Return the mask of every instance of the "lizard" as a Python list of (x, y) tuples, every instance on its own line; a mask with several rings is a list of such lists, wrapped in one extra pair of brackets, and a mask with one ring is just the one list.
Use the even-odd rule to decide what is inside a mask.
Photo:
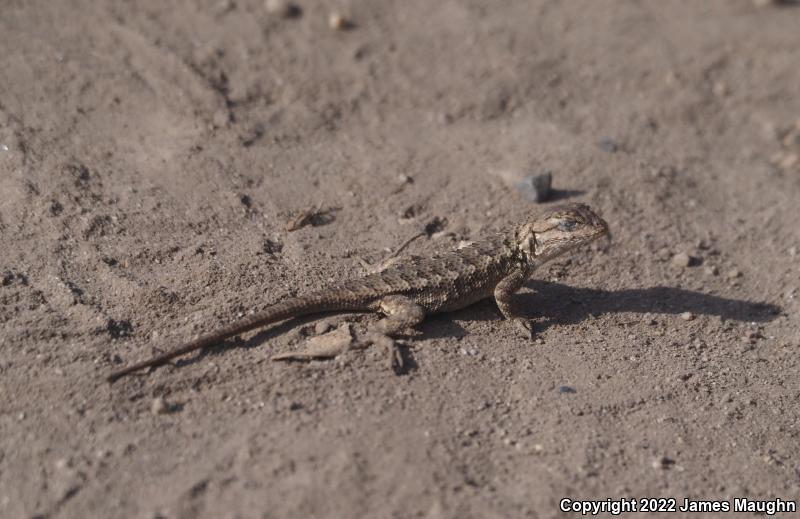
[[(428, 257), (414, 256), (382, 271), (280, 301), (258, 312), (154, 357), (113, 372), (106, 379), (111, 382), (140, 369), (157, 366), (181, 355), (217, 344), (227, 339), (263, 326), (293, 318), (331, 312), (377, 312), (384, 316), (375, 326), (371, 342), (382, 342), (394, 349), (393, 337), (419, 324), (427, 315), (457, 310), (492, 296), (504, 318), (516, 323), (528, 337), (533, 337), (533, 325), (514, 308), (512, 297), (538, 266), (579, 246), (609, 234), (608, 224), (587, 205), (578, 202), (554, 207), (540, 215), (530, 214), (520, 223), (476, 241), (463, 248)], [(395, 349), (393, 362), (402, 362)]]

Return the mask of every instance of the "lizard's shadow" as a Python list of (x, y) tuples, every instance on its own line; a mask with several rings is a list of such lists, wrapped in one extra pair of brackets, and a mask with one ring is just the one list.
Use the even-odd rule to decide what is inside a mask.
[[(689, 312), (693, 314), (718, 316), (725, 320), (748, 322), (765, 322), (774, 319), (783, 310), (779, 306), (767, 303), (732, 299), (678, 288), (661, 286), (644, 288), (613, 290), (578, 288), (559, 283), (531, 279), (524, 287), (530, 290), (515, 295), (514, 302), (523, 316), (534, 321), (535, 332), (539, 333), (555, 325), (573, 325), (592, 317), (617, 313), (630, 313), (662, 315)], [(465, 329), (452, 320), (452, 316), (457, 316), (459, 320), (476, 321), (489, 321), (502, 319), (496, 305), (487, 300), (448, 316), (442, 316), (437, 319), (428, 319), (419, 327), (423, 331), (422, 338), (464, 337), (467, 333)]]
[[(535, 331), (541, 332), (554, 325), (572, 325), (593, 317), (614, 313), (665, 314), (676, 314), (687, 312), (697, 315), (714, 315), (726, 320), (746, 322), (764, 322), (772, 320), (781, 313), (782, 308), (773, 304), (733, 299), (677, 288), (660, 286), (655, 287), (615, 290), (579, 288), (559, 283), (531, 279), (525, 286), (532, 291), (515, 295), (515, 302), (527, 318), (535, 320)], [(486, 301), (449, 315), (435, 316), (424, 321), (419, 327), (421, 333), (416, 337), (424, 339), (464, 337), (468, 332), (452, 318), (456, 314), (459, 319), (483, 321), (500, 319), (499, 312), (493, 303)], [(188, 365), (200, 361), (206, 356), (220, 354), (233, 347), (253, 348), (261, 346), (269, 340), (298, 327), (324, 317), (319, 315), (291, 319), (263, 330), (246, 341), (240, 339), (228, 340), (215, 347), (206, 349), (193, 357), (176, 362), (176, 366)], [(401, 351), (406, 365), (404, 372), (413, 371), (417, 365), (407, 347)]]
[(568, 325), (577, 323), (589, 318), (611, 313), (676, 314), (687, 312), (697, 315), (717, 316), (725, 320), (763, 322), (773, 320), (783, 309), (773, 304), (732, 299), (679, 288), (661, 286), (618, 290), (607, 290), (573, 287), (558, 283), (539, 280), (532, 280), (525, 285), (534, 292), (526, 292), (516, 296), (521, 309), (530, 310), (528, 317), (537, 320), (536, 329), (542, 331), (554, 325)]

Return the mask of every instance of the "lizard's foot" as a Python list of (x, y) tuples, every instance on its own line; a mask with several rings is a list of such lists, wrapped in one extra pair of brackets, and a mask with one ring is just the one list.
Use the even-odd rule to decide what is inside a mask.
[(514, 324), (525, 339), (531, 339), (531, 340), (535, 338), (535, 333), (534, 329), (533, 322), (528, 319), (518, 317), (513, 319)]
[(353, 349), (364, 349), (372, 345), (376, 345), (386, 350), (388, 354), (389, 366), (396, 374), (404, 370), (404, 361), (397, 342), (386, 334), (379, 332), (370, 332), (362, 339), (355, 341), (350, 326), (345, 325), (330, 333), (308, 339), (303, 348), (297, 351), (281, 353), (270, 357), (274, 361), (308, 361), (318, 359), (331, 359)]
[(398, 374), (403, 372), (405, 366), (403, 357), (396, 340), (382, 333), (377, 332), (373, 332), (368, 335), (367, 340), (368, 343), (384, 348), (387, 352), (388, 366), (394, 373)]

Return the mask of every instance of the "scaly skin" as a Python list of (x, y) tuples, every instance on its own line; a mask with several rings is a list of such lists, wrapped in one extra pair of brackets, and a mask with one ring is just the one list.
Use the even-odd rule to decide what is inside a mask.
[[(378, 325), (371, 342), (383, 342), (393, 348), (393, 341), (386, 339), (420, 323), (426, 315), (460, 309), (488, 297), (493, 297), (504, 317), (514, 321), (530, 335), (532, 331), (530, 323), (515, 313), (511, 304), (512, 297), (536, 267), (578, 246), (608, 234), (607, 223), (584, 204), (571, 204), (554, 208), (539, 216), (532, 216), (519, 225), (458, 250), (427, 258), (411, 257), (398, 265), (377, 273), (280, 302), (257, 314), (252, 315), (160, 355), (117, 371), (108, 376), (109, 382), (140, 369), (161, 364), (186, 353), (213, 345), (245, 332), (286, 319), (331, 311), (351, 312), (362, 311), (380, 312), (386, 316)], [(399, 356), (393, 355), (393, 360), (399, 362)]]

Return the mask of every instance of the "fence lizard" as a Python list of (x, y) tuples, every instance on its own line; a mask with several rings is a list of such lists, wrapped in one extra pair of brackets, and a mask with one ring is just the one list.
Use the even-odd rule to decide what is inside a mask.
[(413, 257), (383, 271), (279, 302), (260, 312), (205, 335), (165, 353), (116, 371), (107, 377), (109, 383), (139, 369), (160, 365), (183, 354), (220, 343), (224, 340), (259, 327), (291, 318), (326, 312), (378, 312), (386, 316), (376, 324), (370, 343), (381, 342), (389, 346), (394, 362), (401, 362), (391, 338), (421, 322), (426, 315), (460, 309), (487, 297), (493, 297), (503, 316), (519, 325), (527, 335), (532, 336), (532, 325), (512, 308), (512, 297), (536, 267), (576, 247), (608, 234), (608, 224), (585, 204), (570, 204), (554, 208), (539, 216), (532, 215), (520, 224), (461, 249), (426, 258)]

